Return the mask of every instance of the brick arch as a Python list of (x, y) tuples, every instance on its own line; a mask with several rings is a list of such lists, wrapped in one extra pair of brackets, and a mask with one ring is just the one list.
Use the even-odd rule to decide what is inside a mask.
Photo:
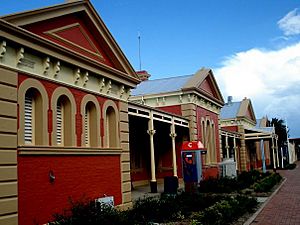
[(55, 135), (57, 131), (57, 125), (56, 121), (57, 113), (57, 103), (58, 99), (62, 96), (65, 96), (70, 102), (71, 118), (71, 122), (68, 126), (70, 130), (70, 138), (71, 146), (76, 146), (76, 134), (75, 123), (76, 103), (74, 97), (70, 90), (64, 87), (59, 87), (54, 90), (54, 91), (52, 95), (51, 102), (51, 107), (53, 119), (53, 128), (51, 136), (52, 136), (52, 145), (57, 145), (57, 136)]
[(18, 145), (23, 145), (25, 144), (24, 137), (24, 130), (25, 120), (24, 122), (25, 114), (25, 109), (24, 111), (25, 103), (25, 96), (27, 92), (31, 89), (35, 90), (40, 96), (39, 100), (39, 105), (40, 109), (38, 109), (40, 113), (37, 116), (39, 117), (39, 121), (42, 121), (42, 125), (41, 123), (39, 128), (35, 131), (38, 135), (40, 140), (35, 144), (43, 145), (47, 145), (49, 144), (48, 137), (48, 130), (47, 132), (48, 124), (47, 112), (48, 110), (48, 96), (45, 88), (41, 82), (37, 80), (32, 78), (29, 78), (25, 80), (19, 85), (18, 92), (19, 118), (18, 141)]

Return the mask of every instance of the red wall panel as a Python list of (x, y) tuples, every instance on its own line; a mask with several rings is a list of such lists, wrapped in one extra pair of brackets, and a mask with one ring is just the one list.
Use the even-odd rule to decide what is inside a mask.
[(219, 126), (218, 115), (217, 114), (200, 107), (197, 107), (197, 122), (198, 136), (198, 140), (202, 140), (202, 135), (201, 122), (201, 118), (204, 117), (209, 117), (211, 121), (212, 120), (213, 120), (215, 127), (215, 136), (216, 150), (217, 162), (220, 162), (220, 145), (219, 130)]
[[(102, 37), (95, 30), (95, 26), (87, 20), (83, 20), (84, 15), (77, 15), (71, 14), (65, 16), (51, 19), (31, 24), (24, 26), (24, 28), (40, 36), (63, 46), (79, 53), (93, 59), (112, 67), (115, 67), (110, 59), (106, 53), (107, 48)], [(60, 28), (63, 29), (55, 34), (61, 37), (66, 40), (61, 40), (50, 35), (45, 32)], [(89, 41), (93, 41), (92, 42), (103, 57), (103, 60), (94, 54), (95, 50), (91, 51)], [(74, 24), (80, 24), (80, 29), (72, 29), (67, 32), (65, 27)], [(89, 40), (82, 38), (84, 35), (88, 36)], [(76, 45), (72, 45), (68, 42), (74, 43)], [(82, 31), (86, 32), (83, 36)], [(77, 46), (79, 41), (80, 44), (79, 47)], [(88, 50), (82, 50), (86, 48)]]
[(182, 116), (181, 107), (181, 105), (177, 105), (173, 106), (159, 107), (157, 107), (157, 108), (164, 111), (178, 115)]
[[(114, 196), (115, 204), (121, 204), (122, 200), (121, 187), (120, 160), (120, 156), (18, 156), (18, 178), (19, 220), (19, 224), (25, 225), (42, 224), (52, 219), (52, 215), (69, 207), (68, 199), (78, 200), (82, 198), (88, 198), (93, 199), (101, 197), (105, 194), (108, 196)], [(52, 184), (49, 180), (49, 170), (54, 171), (55, 180)]]
[(225, 126), (227, 127), (222, 127), (222, 131), (223, 130), (229, 131), (238, 132), (238, 127), (236, 126)]

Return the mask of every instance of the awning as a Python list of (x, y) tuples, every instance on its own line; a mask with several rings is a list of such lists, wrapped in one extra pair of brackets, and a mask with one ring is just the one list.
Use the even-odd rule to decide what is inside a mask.
[(262, 139), (266, 139), (275, 138), (276, 136), (275, 132), (275, 128), (273, 127), (266, 127), (256, 128), (252, 127), (254, 128), (245, 128), (245, 140)]

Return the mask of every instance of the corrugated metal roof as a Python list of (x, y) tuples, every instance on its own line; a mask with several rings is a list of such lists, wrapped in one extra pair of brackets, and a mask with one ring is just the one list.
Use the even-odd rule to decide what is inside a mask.
[(272, 128), (274, 127), (262, 127), (258, 128), (254, 127), (252, 128), (248, 128), (246, 129), (252, 131), (257, 132), (268, 133), (272, 133), (274, 129)]
[(192, 75), (184, 75), (186, 76), (181, 76), (166, 78), (153, 80), (149, 80), (141, 82), (137, 87), (137, 88), (132, 90), (132, 95), (135, 96), (153, 94), (165, 93), (168, 92), (179, 91), (188, 81), (190, 79), (194, 76)]
[(236, 118), (239, 110), (240, 108), (240, 106), (241, 102), (231, 102), (230, 104), (226, 103), (221, 110), (220, 116), (222, 120), (223, 119)]

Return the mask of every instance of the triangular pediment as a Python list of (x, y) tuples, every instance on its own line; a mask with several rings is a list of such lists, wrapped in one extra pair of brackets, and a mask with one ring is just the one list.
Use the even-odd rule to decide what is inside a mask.
[[(84, 29), (82, 25), (78, 23), (73, 23), (75, 24), (72, 24), (57, 28), (52, 30), (46, 31), (43, 33), (54, 39), (59, 43), (60, 43), (69, 47), (70, 48), (75, 49), (80, 52), (87, 55), (87, 57), (91, 57), (99, 60), (103, 62), (105, 62), (105, 58), (103, 56), (103, 50), (96, 46), (94, 42), (90, 37), (91, 35)], [(106, 61), (109, 65), (113, 64), (107, 60)]]
[(183, 89), (187, 90), (189, 89), (193, 89), (199, 92), (209, 98), (222, 104), (224, 104), (224, 101), (222, 95), (215, 79), (213, 73), (211, 69), (207, 69), (203, 68), (196, 73), (194, 75), (185, 85)]
[(139, 79), (134, 70), (116, 42), (100, 17), (92, 5), (89, 0), (78, 0), (49, 7), (10, 15), (2, 17), (3, 20), (16, 25), (56, 44), (75, 54), (79, 55), (102, 65), (112, 68), (121, 72), (135, 83), (139, 83)]
[(211, 75), (208, 75), (203, 81), (198, 88), (204, 92), (208, 93), (209, 95), (215, 97), (213, 98), (217, 98), (219, 97), (217, 92), (214, 86)]

